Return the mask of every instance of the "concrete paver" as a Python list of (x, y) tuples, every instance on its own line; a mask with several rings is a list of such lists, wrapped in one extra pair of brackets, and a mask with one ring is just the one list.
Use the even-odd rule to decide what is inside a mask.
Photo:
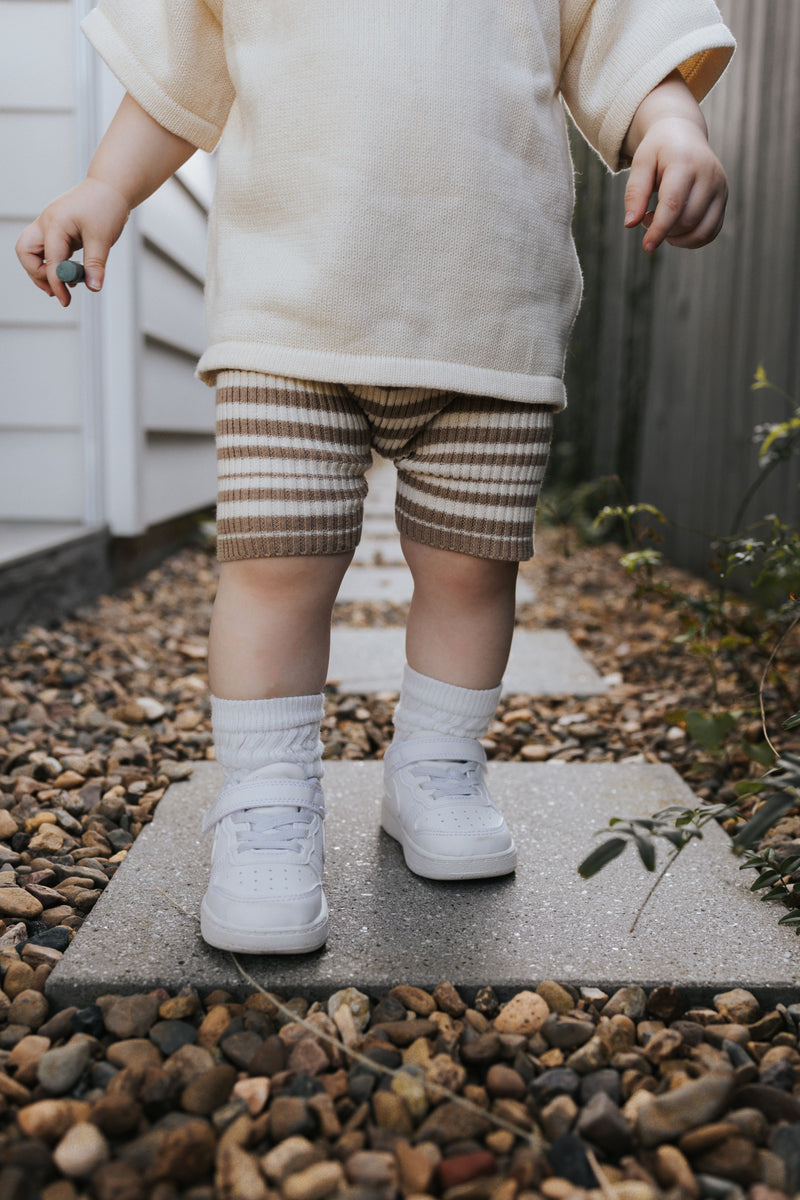
[[(402, 981), (431, 987), (445, 977), (467, 991), (489, 982), (503, 995), (547, 978), (611, 987), (635, 981), (644, 985), (678, 983), (697, 999), (735, 985), (751, 987), (762, 1000), (796, 995), (800, 974), (795, 936), (776, 925), (776, 912), (753, 897), (721, 830), (714, 826), (676, 860), (631, 934), (630, 925), (652, 882), (627, 851), (593, 881), (582, 881), (575, 867), (596, 841), (591, 833), (614, 815), (646, 815), (672, 802), (693, 804), (693, 795), (669, 766), (648, 764), (490, 764), (490, 781), (518, 841), (519, 865), (515, 876), (479, 883), (435, 883), (408, 873), (398, 845), (379, 830), (381, 763), (327, 763), (325, 783), (329, 805), (326, 883), (332, 914), (330, 939), (325, 948), (309, 957), (241, 956), (242, 963), (260, 985), (287, 995), (323, 996), (350, 983), (376, 994)], [(85, 1004), (101, 993), (180, 987), (189, 981), (201, 988), (246, 989), (231, 955), (204, 945), (196, 918), (206, 878), (211, 842), (200, 835), (200, 816), (214, 798), (221, 778), (217, 764), (198, 764), (191, 780), (171, 787), (48, 982), (48, 992), (61, 1004)]]
[[(603, 693), (608, 686), (565, 632), (556, 630), (533, 631), (516, 629), (509, 662), (504, 678), (504, 694), (523, 694), (588, 696)], [(341, 691), (359, 694), (400, 689), (404, 661), (404, 630), (400, 628), (376, 628), (358, 629), (345, 626), (333, 626), (328, 680), (337, 683)]]
[[(337, 597), (337, 604), (353, 602), (372, 602), (386, 600), (399, 604), (410, 603), (413, 591), (413, 581), (410, 570), (404, 566), (388, 566), (351, 566), (345, 575)], [(534, 589), (524, 580), (520, 579), (517, 583), (517, 603), (531, 603), (535, 598)]]

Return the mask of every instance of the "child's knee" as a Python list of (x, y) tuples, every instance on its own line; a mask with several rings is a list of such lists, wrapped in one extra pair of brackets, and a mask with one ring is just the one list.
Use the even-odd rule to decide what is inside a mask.
[(267, 600), (278, 598), (285, 602), (301, 604), (307, 600), (327, 599), (332, 591), (334, 597), (353, 554), (349, 552), (344, 554), (330, 555), (281, 556), (224, 561), (220, 567), (220, 587), (260, 596)]
[(417, 587), (430, 585), (440, 590), (446, 590), (455, 595), (465, 595), (477, 598), (483, 596), (501, 594), (514, 588), (519, 564), (514, 561), (481, 558), (423, 544), (404, 537), (402, 541), (403, 551), (411, 569)]

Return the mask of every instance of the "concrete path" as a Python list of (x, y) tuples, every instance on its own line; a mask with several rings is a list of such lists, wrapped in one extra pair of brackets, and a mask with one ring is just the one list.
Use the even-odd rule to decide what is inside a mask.
[[(524, 694), (585, 696), (603, 693), (607, 688), (606, 682), (588, 662), (565, 632), (556, 630), (531, 631), (516, 629), (509, 664), (504, 677), (504, 694)], [(386, 690), (399, 691), (404, 661), (404, 630), (400, 628), (374, 628), (360, 629), (336, 625), (332, 632), (331, 655), (328, 679), (337, 684), (341, 692), (363, 694)]]
[[(441, 884), (420, 879), (406, 870), (398, 844), (379, 831), (381, 763), (330, 763), (326, 766), (329, 848), (325, 882), (332, 913), (330, 938), (325, 949), (307, 957), (241, 956), (256, 982), (287, 995), (322, 996), (351, 983), (377, 994), (402, 981), (430, 987), (446, 977), (466, 991), (489, 982), (504, 995), (547, 978), (612, 988), (625, 983), (680, 983), (698, 999), (735, 985), (747, 985), (762, 998), (783, 998), (800, 985), (796, 937), (777, 926), (775, 912), (752, 896), (724, 835), (716, 826), (681, 855), (644, 911), (633, 934), (629, 927), (653, 880), (638, 868), (630, 850), (592, 881), (582, 881), (575, 867), (596, 841), (591, 833), (615, 815), (646, 815), (674, 801), (694, 805), (694, 797), (670, 767), (632, 764), (491, 764), (489, 781), (518, 841), (519, 865), (515, 875), (487, 883)], [(221, 774), (215, 764), (198, 764), (190, 782), (173, 784), (48, 983), (48, 991), (60, 1004), (86, 1003), (102, 992), (127, 992), (185, 985), (241, 991), (244, 985), (231, 955), (207, 947), (199, 937), (198, 913), (208, 866), (211, 840), (200, 837), (200, 816), (215, 797)]]

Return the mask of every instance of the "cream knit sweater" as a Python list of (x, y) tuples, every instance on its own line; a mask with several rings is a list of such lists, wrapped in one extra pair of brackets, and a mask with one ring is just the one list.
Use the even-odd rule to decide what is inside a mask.
[(211, 220), (207, 295), (208, 345), (197, 372), (209, 384), (221, 368), (240, 368), (300, 378), (390, 386), (426, 386), (562, 406), (565, 344), (580, 300), (581, 277), (571, 237), (572, 173), (562, 98), (582, 132), (612, 169), (620, 168), (620, 147), (639, 102), (677, 66), (699, 99), (722, 73), (735, 43), (710, 0), (103, 0), (82, 23), (86, 35), (135, 99), (164, 126), (209, 152), (219, 143), (218, 182)]

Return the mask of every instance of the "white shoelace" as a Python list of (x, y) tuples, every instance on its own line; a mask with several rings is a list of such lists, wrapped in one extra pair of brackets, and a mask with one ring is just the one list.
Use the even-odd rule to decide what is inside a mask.
[(455, 797), (463, 799), (481, 799), (479, 788), (480, 781), (478, 764), (471, 762), (461, 762), (426, 760), (412, 764), (410, 772), (425, 785), (430, 784), (430, 796), (432, 800), (449, 800)]
[(255, 851), (266, 851), (299, 856), (307, 853), (309, 840), (312, 835), (312, 822), (316, 814), (313, 810), (275, 806), (266, 808), (244, 810), (231, 814), (237, 835), (237, 849), (239, 853), (249, 853)]

